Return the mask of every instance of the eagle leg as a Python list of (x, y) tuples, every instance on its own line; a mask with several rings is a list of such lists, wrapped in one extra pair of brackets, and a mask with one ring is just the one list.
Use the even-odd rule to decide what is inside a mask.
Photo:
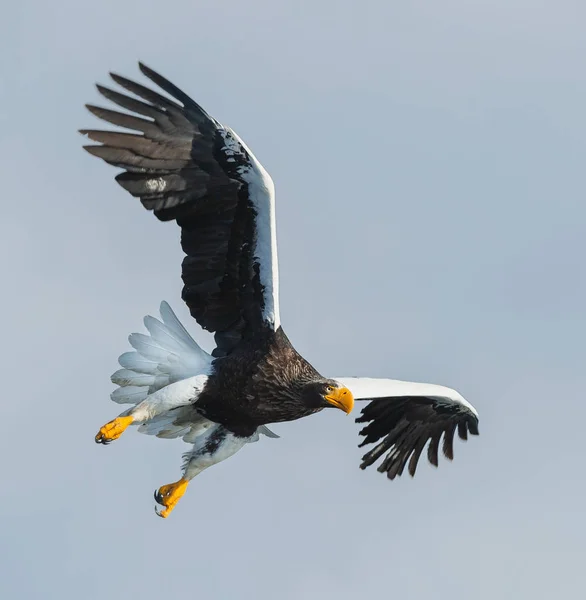
[(204, 470), (228, 458), (248, 443), (258, 440), (258, 432), (250, 437), (238, 437), (218, 423), (214, 423), (196, 438), (192, 450), (184, 454), (183, 475), (177, 482), (162, 486), (155, 492), (154, 496), (157, 503), (164, 507), (163, 510), (155, 508), (157, 515), (163, 518), (168, 517), (180, 499), (184, 494), (190, 481)]
[(162, 486), (155, 492), (154, 496), (157, 503), (165, 507), (164, 510), (162, 510), (155, 508), (157, 515), (163, 518), (167, 518), (177, 503), (184, 494), (188, 486), (189, 480), (183, 478), (176, 482)]
[(107, 445), (109, 443), (119, 438), (127, 428), (135, 419), (131, 416), (120, 416), (102, 426), (96, 435), (95, 438), (96, 443)]

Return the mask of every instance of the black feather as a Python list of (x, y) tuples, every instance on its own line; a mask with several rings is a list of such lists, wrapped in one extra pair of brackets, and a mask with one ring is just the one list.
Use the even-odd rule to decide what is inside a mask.
[(443, 444), (443, 448), (442, 448), (444, 456), (449, 460), (453, 460), (454, 455), (453, 450), (453, 443), (456, 427), (456, 423), (448, 423), (444, 432)]
[(85, 147), (89, 153), (124, 171), (116, 177), (118, 183), (163, 221), (176, 220), (182, 229), (181, 242), (186, 255), (182, 271), (184, 286), (182, 296), (194, 317), (202, 327), (216, 333), (216, 356), (229, 355), (244, 339), (250, 339), (263, 329), (264, 288), (260, 283), (258, 258), (255, 253), (257, 215), (248, 193), (248, 185), (242, 178), (243, 169), (250, 169), (250, 157), (238, 140), (177, 86), (141, 63), (140, 71), (174, 100), (127, 78), (112, 72), (111, 78), (137, 99), (100, 85), (97, 90), (106, 98), (134, 115), (89, 105), (87, 109), (101, 120), (137, 133), (85, 129), (81, 131), (99, 145)]
[(360, 466), (363, 469), (373, 464), (387, 452), (389, 452), (377, 468), (379, 472), (386, 472), (389, 480), (402, 475), (407, 464), (409, 473), (414, 477), (419, 459), (429, 440), (427, 453), (429, 462), (434, 466), (438, 466), (439, 445), (443, 435), (442, 451), (449, 460), (453, 459), (453, 442), (456, 430), (462, 439), (466, 439), (468, 430), (472, 433), (477, 431), (477, 417), (466, 406), (454, 401), (431, 397), (405, 396), (406, 397), (359, 398), (370, 401), (362, 410), (356, 422), (368, 424), (359, 432), (363, 439), (360, 446), (381, 441), (370, 451), (364, 455)]

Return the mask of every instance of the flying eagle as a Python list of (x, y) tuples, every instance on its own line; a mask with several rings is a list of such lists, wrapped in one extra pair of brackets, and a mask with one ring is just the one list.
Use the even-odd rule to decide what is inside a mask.
[(211, 355), (200, 348), (164, 301), (160, 308), (161, 320), (148, 316), (143, 320), (149, 335), (134, 333), (128, 339), (134, 350), (118, 357), (121, 368), (112, 375), (112, 382), (120, 386), (110, 395), (113, 401), (131, 406), (100, 429), (94, 440), (103, 445), (118, 439), (129, 425), (138, 425), (138, 431), (164, 438), (182, 438), (193, 446), (184, 456), (183, 475), (177, 482), (161, 486), (155, 493), (161, 518), (168, 516), (184, 493), (190, 480), (208, 467), (226, 459), (262, 434), (276, 438), (266, 424), (300, 419), (332, 406), (350, 414), (355, 400), (369, 401), (356, 421), (364, 424), (362, 445), (377, 444), (362, 457), (362, 470), (383, 457), (378, 469), (392, 480), (406, 469), (413, 476), (426, 443), (428, 460), (437, 467), (440, 439), (444, 455), (452, 460), (455, 431), (464, 441), (468, 434), (478, 435), (478, 412), (457, 392), (446, 387), (384, 379), (324, 377), (295, 350), (281, 326), (279, 313), (277, 249), (275, 223), (275, 193), (272, 179), (234, 130), (219, 123), (179, 88), (140, 62), (140, 71), (168, 95), (164, 95), (117, 74), (110, 75), (129, 95), (98, 85), (99, 92), (127, 113), (87, 104), (89, 111), (106, 122), (130, 131), (80, 130), (97, 144), (84, 147), (91, 154), (122, 170), (115, 180), (162, 221), (175, 221), (181, 227), (183, 298), (197, 324), (215, 334), (216, 347)]

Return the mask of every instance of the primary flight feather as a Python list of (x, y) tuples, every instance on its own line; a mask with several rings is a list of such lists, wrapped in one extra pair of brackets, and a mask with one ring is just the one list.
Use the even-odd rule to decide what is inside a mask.
[(123, 353), (118, 360), (122, 368), (112, 375), (112, 381), (119, 386), (111, 395), (113, 401), (131, 406), (100, 429), (95, 440), (106, 445), (119, 437), (129, 425), (137, 425), (141, 432), (164, 438), (181, 437), (193, 446), (184, 456), (183, 475), (177, 482), (162, 486), (155, 494), (160, 516), (168, 517), (192, 479), (201, 471), (229, 457), (262, 434), (277, 438), (266, 426), (271, 423), (296, 420), (332, 406), (349, 414), (356, 399), (369, 401), (356, 421), (364, 424), (362, 444), (377, 444), (361, 460), (363, 469), (383, 458), (377, 469), (392, 479), (402, 474), (406, 466), (412, 476), (426, 444), (429, 462), (437, 466), (440, 441), (444, 455), (452, 460), (455, 431), (463, 439), (478, 434), (478, 412), (456, 391), (441, 386), (384, 379), (323, 377), (293, 347), (282, 329), (279, 315), (277, 251), (274, 208), (275, 194), (273, 180), (235, 132), (217, 121), (176, 86), (141, 63), (140, 71), (169, 96), (113, 73), (111, 77), (132, 96), (98, 85), (99, 93), (126, 112), (87, 105), (92, 114), (127, 131), (82, 130), (96, 145), (85, 146), (86, 151), (123, 170), (115, 180), (162, 221), (175, 220), (181, 229), (181, 244), (186, 256), (182, 262), (183, 298), (197, 324), (215, 335), (216, 348), (210, 355), (200, 348), (164, 301), (160, 307), (160, 320), (147, 316), (144, 322), (149, 335), (134, 333), (128, 339), (135, 351)]

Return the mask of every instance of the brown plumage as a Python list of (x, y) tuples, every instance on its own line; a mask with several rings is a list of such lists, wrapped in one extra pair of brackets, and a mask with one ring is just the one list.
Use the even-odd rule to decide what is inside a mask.
[(228, 356), (215, 359), (213, 366), (213, 374), (193, 408), (213, 421), (221, 423), (238, 435), (249, 436), (261, 425), (299, 419), (330, 406), (324, 399), (327, 386), (336, 385), (335, 381), (322, 377), (294, 348), (280, 327), (276, 332), (268, 331), (259, 339), (240, 347)]

